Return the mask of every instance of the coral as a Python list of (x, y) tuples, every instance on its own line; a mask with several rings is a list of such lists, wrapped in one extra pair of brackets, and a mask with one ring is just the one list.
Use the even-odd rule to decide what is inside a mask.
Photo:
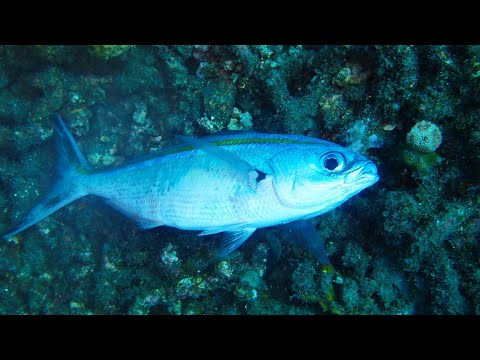
[(253, 125), (252, 121), (252, 117), (249, 112), (242, 113), (239, 109), (235, 108), (233, 110), (232, 116), (229, 123), (227, 127), (230, 130), (243, 130), (243, 129), (247, 130), (251, 129)]
[(99, 58), (105, 60), (109, 60), (110, 58), (114, 58), (119, 56), (123, 54), (127, 51), (134, 47), (133, 45), (89, 45), (88, 49), (90, 53)]
[[(151, 101), (149, 105), (156, 107), (165, 106), (166, 101), (162, 101), (162, 91), (165, 87), (165, 80), (161, 70), (157, 65), (157, 57), (152, 49), (141, 47), (133, 47), (128, 52), (128, 56), (129, 60), (116, 79), (116, 91), (124, 95), (131, 95), (138, 93), (152, 92), (155, 96), (155, 101)], [(141, 99), (145, 101), (147, 99)]]
[(420, 121), (412, 127), (406, 138), (407, 142), (412, 148), (421, 152), (433, 152), (441, 145), (442, 141), (442, 135), (440, 130), (438, 126), (428, 121)]
[(176, 251), (174, 246), (170, 243), (168, 243), (168, 244), (162, 251), (161, 256), (161, 260), (163, 264), (165, 271), (166, 272), (170, 274), (177, 275), (180, 273), (180, 267), (181, 263), (178, 257), (177, 251)]
[(363, 70), (361, 65), (357, 63), (347, 63), (345, 67), (341, 69), (339, 73), (333, 78), (332, 83), (341, 87), (347, 87), (353, 85), (358, 85), (366, 81), (368, 77), (368, 72)]
[(345, 133), (345, 141), (347, 146), (354, 151), (364, 153), (371, 148), (381, 148), (384, 143), (383, 139), (378, 135), (372, 131), (368, 131), (368, 128), (372, 122), (368, 119), (364, 120), (358, 120), (354, 122), (351, 126)]
[(220, 275), (228, 279), (230, 279), (233, 275), (233, 273), (231, 267), (227, 261), (221, 261), (217, 266), (217, 270)]
[(234, 104), (236, 88), (228, 83), (216, 79), (208, 81), (203, 91), (205, 113), (214, 117), (216, 121), (222, 124), (222, 128), (228, 124), (229, 116)]
[(215, 120), (215, 119), (214, 115), (209, 118), (205, 116), (197, 120), (197, 124), (207, 132), (210, 133), (214, 133), (219, 131), (223, 129), (223, 124), (221, 121)]
[(75, 46), (53, 45), (33, 45), (32, 48), (34, 56), (39, 59), (40, 62), (44, 62), (49, 64), (64, 65), (69, 65), (76, 61), (81, 54), (85, 50), (83, 46)]
[(435, 166), (441, 163), (441, 157), (434, 152), (421, 152), (409, 149), (405, 149), (402, 153), (403, 155), (403, 159), (407, 165), (421, 173), (425, 173), (426, 174), (431, 173)]
[(441, 157), (434, 152), (442, 144), (442, 135), (437, 125), (427, 121), (421, 121), (414, 126), (407, 135), (406, 142), (410, 146), (402, 151), (403, 159), (407, 165), (421, 173), (426, 174), (430, 173), (436, 165), (441, 163)]
[(0, 314), (468, 314), (480, 314), (480, 271), (478, 239), (480, 232), (479, 152), (480, 46), (374, 46), (248, 45), (114, 46), (1, 45), (0, 50), (0, 230), (4, 230), (38, 199), (49, 182), (55, 180), (51, 114), (58, 111), (66, 120), (82, 150), (94, 167), (120, 164), (128, 159), (175, 143), (175, 134), (197, 136), (226, 129), (301, 134), (322, 138), (356, 149), (378, 164), (381, 181), (329, 213), (311, 219), (326, 246), (332, 265), (323, 267), (312, 254), (293, 245), (287, 231), (277, 228), (256, 231), (251, 240), (226, 258), (216, 258), (216, 238), (197, 237), (195, 233), (161, 227), (140, 232), (132, 222), (95, 199), (84, 198), (68, 206), (8, 242), (0, 242)]

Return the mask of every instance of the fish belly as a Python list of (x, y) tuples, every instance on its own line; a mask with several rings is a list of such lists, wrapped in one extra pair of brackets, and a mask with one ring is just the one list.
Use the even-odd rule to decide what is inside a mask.
[(290, 216), (279, 203), (274, 191), (271, 178), (260, 181), (254, 191), (250, 186), (248, 180), (223, 163), (197, 152), (191, 156), (180, 159), (160, 159), (148, 161), (114, 171), (92, 175), (88, 185), (90, 193), (106, 198), (110, 204), (133, 218), (147, 220), (157, 226), (165, 225), (187, 230), (203, 230), (208, 228), (240, 224), (248, 224), (258, 227), (271, 226), (282, 222), (284, 218)]

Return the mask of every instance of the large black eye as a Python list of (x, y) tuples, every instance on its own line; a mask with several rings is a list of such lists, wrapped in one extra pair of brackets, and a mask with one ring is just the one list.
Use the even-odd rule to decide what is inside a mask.
[(326, 169), (331, 171), (336, 169), (338, 165), (338, 160), (337, 160), (334, 158), (329, 158), (325, 161), (324, 165)]
[(341, 154), (337, 152), (332, 152), (326, 154), (322, 156), (321, 163), (323, 166), (324, 170), (328, 171), (329, 172), (334, 172), (341, 171), (344, 169), (345, 165), (345, 159), (342, 154)]

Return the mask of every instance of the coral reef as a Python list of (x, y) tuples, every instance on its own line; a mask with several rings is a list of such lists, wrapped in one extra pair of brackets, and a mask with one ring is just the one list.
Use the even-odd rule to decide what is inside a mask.
[(117, 57), (121, 55), (130, 49), (133, 45), (90, 45), (89, 48), (90, 53), (97, 57), (101, 59), (106, 60)]
[(0, 314), (480, 314), (480, 185), (478, 175), (480, 171), (480, 46), (378, 46), (210, 45), (152, 46), (102, 45), (80, 46), (22, 46), (0, 46), (0, 233), (27, 210), (54, 179), (55, 155), (49, 118), (54, 111), (62, 114), (93, 167), (102, 168), (174, 143), (174, 135), (202, 135), (223, 130), (242, 130), (302, 134), (333, 141), (364, 154), (378, 165), (381, 181), (333, 211), (312, 220), (325, 244), (332, 266), (321, 265), (313, 255), (295, 245), (279, 227), (256, 232), (252, 239), (226, 258), (216, 258), (216, 238), (198, 238), (195, 233), (162, 227), (143, 231), (98, 199), (84, 198), (68, 206), (12, 239), (0, 242)]
[(406, 164), (420, 173), (428, 174), (433, 170), (435, 166), (441, 163), (441, 157), (434, 152), (442, 144), (442, 135), (440, 129), (433, 123), (426, 121), (420, 121), (412, 127), (406, 138), (406, 142), (408, 146), (403, 152), (403, 158)]
[(406, 141), (412, 148), (418, 151), (423, 152), (433, 152), (440, 146), (442, 141), (442, 137), (440, 129), (434, 124), (430, 122), (426, 121), (420, 121), (413, 127), (407, 135)]

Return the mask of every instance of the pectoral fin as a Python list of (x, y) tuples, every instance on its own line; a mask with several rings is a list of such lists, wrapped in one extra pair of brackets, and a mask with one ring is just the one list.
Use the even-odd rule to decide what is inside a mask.
[(229, 167), (234, 173), (239, 174), (241, 178), (243, 177), (250, 187), (255, 191), (257, 183), (265, 178), (266, 174), (252, 166), (252, 165), (235, 154), (216, 145), (208, 141), (202, 139), (184, 136), (175, 136), (180, 140), (203, 151), (221, 161)]
[(298, 220), (285, 225), (292, 239), (302, 247), (313, 254), (321, 263), (327, 265), (331, 263), (326, 252), (324, 240), (322, 239), (311, 222), (307, 220)]

